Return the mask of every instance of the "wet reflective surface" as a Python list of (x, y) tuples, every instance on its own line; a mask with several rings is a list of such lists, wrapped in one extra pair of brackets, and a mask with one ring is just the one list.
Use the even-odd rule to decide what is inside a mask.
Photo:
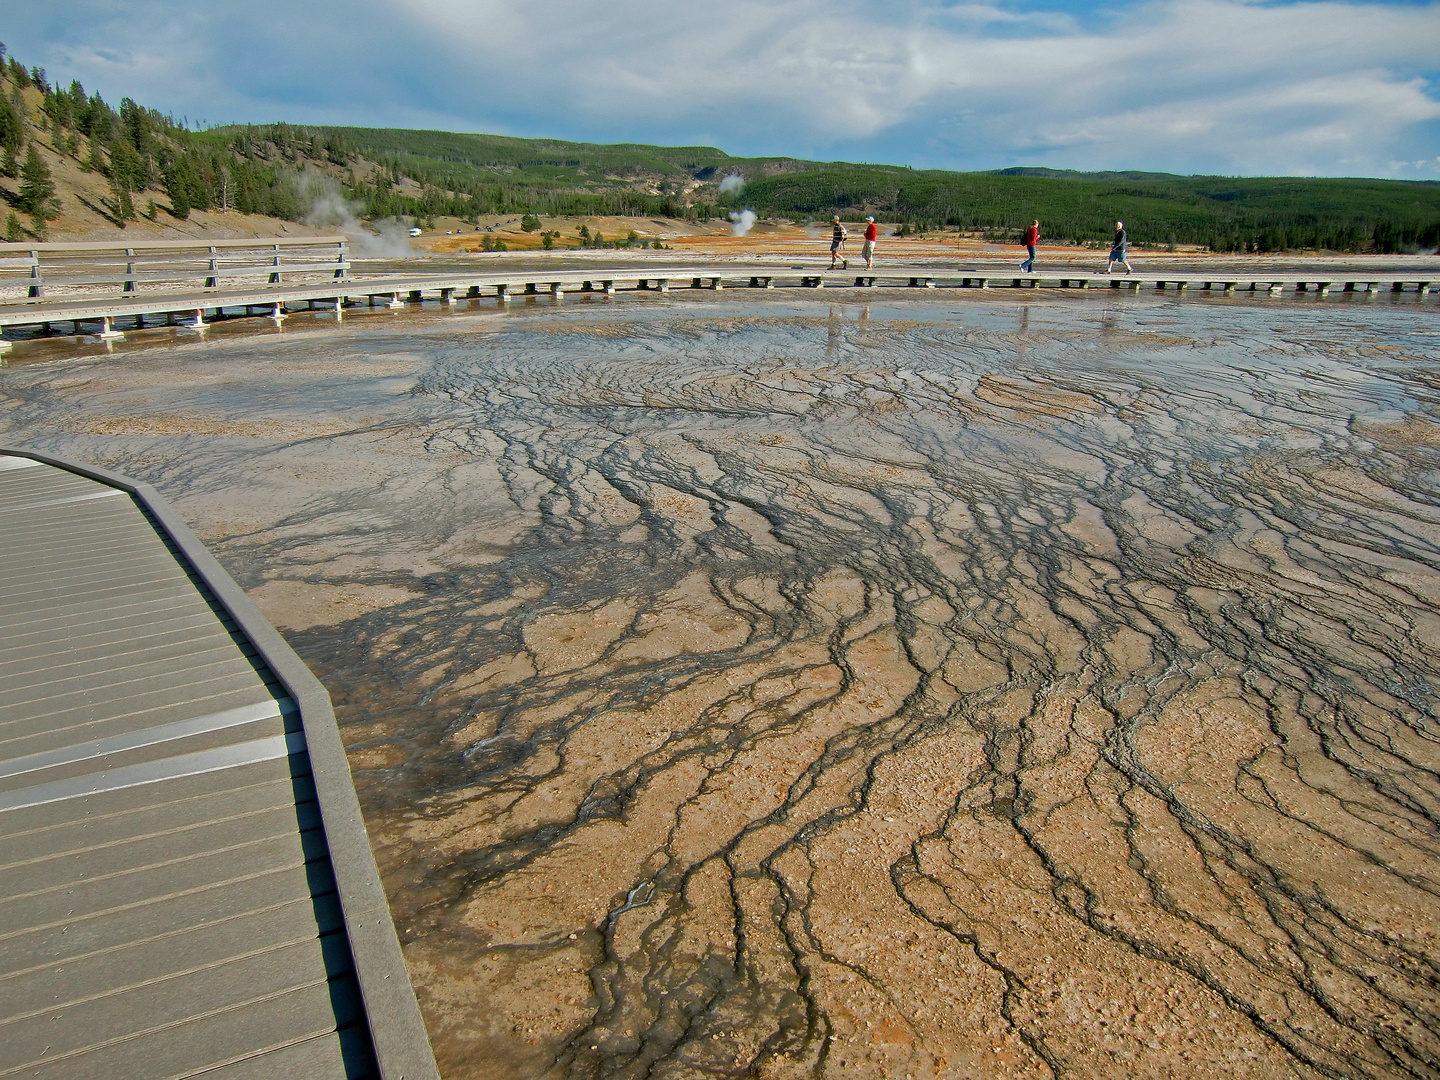
[(337, 703), (362, 802), (443, 1072), (449, 1077), (936, 1076), (1433, 1076), (1440, 1061), (1436, 696), (1440, 608), (1440, 326), (1434, 304), (943, 298), (857, 305), (721, 296), (524, 307), (509, 315), (357, 319), (0, 369), (0, 441), (57, 451), (155, 482), (324, 680)]

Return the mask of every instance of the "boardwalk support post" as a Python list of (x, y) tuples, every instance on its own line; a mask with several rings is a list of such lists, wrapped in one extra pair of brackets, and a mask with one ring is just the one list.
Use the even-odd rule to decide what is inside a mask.
[(204, 319), (205, 309), (201, 308), (197, 308), (194, 312), (194, 317), (192, 321), (181, 324), (182, 328), (204, 331), (209, 325)]
[(123, 332), (114, 329), (112, 317), (107, 315), (102, 317), (102, 329), (98, 336), (102, 340), (108, 341), (120, 339), (124, 337)]
[(274, 303), (270, 317), (277, 325), (283, 322), (287, 316), (283, 300)]
[(509, 303), (511, 298), (509, 292), (510, 285), (506, 284), (495, 284), (497, 298), (500, 303)]

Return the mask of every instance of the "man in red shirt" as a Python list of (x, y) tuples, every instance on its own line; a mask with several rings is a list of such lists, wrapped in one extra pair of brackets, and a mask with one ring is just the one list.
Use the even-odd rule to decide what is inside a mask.
[(867, 269), (873, 269), (875, 242), (878, 234), (874, 216), (866, 216), (867, 224), (864, 233), (864, 241), (862, 249), (862, 256), (865, 261)]
[(1037, 246), (1040, 234), (1038, 218), (1037, 218), (1025, 232), (1022, 242), (1028, 251), (1028, 258), (1020, 264), (1020, 269), (1028, 274), (1033, 272)]

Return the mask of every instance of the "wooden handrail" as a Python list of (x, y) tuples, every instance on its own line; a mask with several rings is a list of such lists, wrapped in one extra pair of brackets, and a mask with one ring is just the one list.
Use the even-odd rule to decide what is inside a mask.
[(28, 255), (32, 252), (112, 252), (168, 250), (206, 252), (213, 248), (255, 248), (279, 246), (332, 245), (347, 243), (345, 235), (304, 237), (265, 237), (252, 239), (151, 241), (55, 242), (34, 243), (30, 242), (0, 243), (0, 256), (16, 253)]
[[(169, 241), (88, 244), (78, 243), (0, 245), (0, 287), (19, 286), (26, 289), (29, 299), (42, 299), (48, 286), (119, 286), (124, 293), (134, 292), (137, 283), (178, 282), (191, 278), (202, 278), (206, 289), (218, 288), (221, 279), (266, 275), (271, 283), (279, 283), (285, 273), (329, 273), (335, 281), (345, 277), (349, 269), (346, 237), (265, 238), (179, 244)], [(222, 248), (241, 263), (228, 267), (220, 255)], [(256, 266), (254, 260), (268, 256), (269, 265)], [(24, 253), (22, 257), (3, 258), (8, 253)], [(289, 260), (282, 263), (282, 248)], [(136, 256), (149, 255), (143, 262)], [(11, 277), (5, 271), (19, 271)]]
[[(109, 275), (46, 277), (40, 280), (46, 286), (129, 285), (133, 283), (151, 283), (179, 281), (191, 278), (239, 278), (269, 276), (280, 273), (310, 273), (344, 271), (350, 268), (351, 263), (331, 261), (324, 263), (313, 263), (209, 268), (203, 267), (171, 273), (147, 273), (125, 272)], [(31, 278), (17, 277), (8, 281), (0, 277), (0, 285), (22, 286), (30, 284)]]

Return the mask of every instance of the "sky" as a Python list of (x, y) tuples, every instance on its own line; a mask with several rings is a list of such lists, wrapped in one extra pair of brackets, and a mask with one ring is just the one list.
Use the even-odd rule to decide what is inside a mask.
[(412, 127), (590, 141), (715, 146), (731, 154), (890, 163), (921, 168), (992, 169), (1018, 165), (1239, 175), (1328, 175), (1440, 180), (1440, 0), (1013, 0), (997, 4), (939, 0), (730, 0), (712, 4), (681, 0), (346, 0), (0, 0), (0, 37), (14, 56), (116, 102), (123, 96), (193, 121)]

